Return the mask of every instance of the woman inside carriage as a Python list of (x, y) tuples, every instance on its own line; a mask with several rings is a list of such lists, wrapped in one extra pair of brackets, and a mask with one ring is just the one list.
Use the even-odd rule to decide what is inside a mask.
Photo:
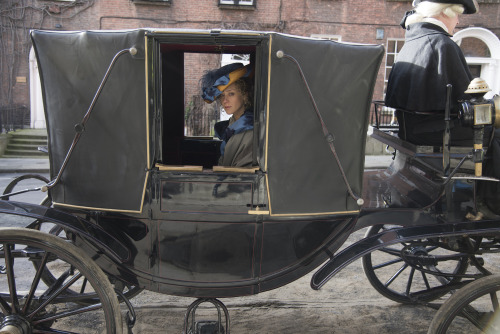
[(252, 166), (253, 158), (253, 132), (254, 116), (252, 107), (253, 97), (252, 69), (249, 65), (244, 66), (240, 63), (233, 63), (208, 72), (201, 78), (202, 97), (208, 104), (218, 100), (227, 114), (231, 115), (230, 119), (216, 123), (214, 127), (215, 135), (223, 141), (220, 148), (221, 152), (221, 156), (219, 160), (219, 165), (223, 166), (240, 167), (248, 167)]

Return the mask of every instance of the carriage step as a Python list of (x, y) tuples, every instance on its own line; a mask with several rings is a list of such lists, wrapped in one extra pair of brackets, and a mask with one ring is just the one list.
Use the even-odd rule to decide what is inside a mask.
[(191, 328), (188, 332), (188, 334), (218, 334), (219, 332), (219, 325), (220, 327), (220, 333), (225, 333), (224, 328), (224, 326), (223, 326), (216, 321), (210, 321), (205, 320), (201, 321), (197, 321), (195, 324), (195, 329)]
[[(199, 298), (190, 305), (187, 310), (184, 321), (184, 329), (183, 334), (229, 334), (229, 314), (226, 306), (219, 300), (212, 298)], [(196, 321), (196, 312), (198, 308), (203, 303), (210, 303), (217, 309), (217, 321), (208, 320)], [(222, 313), (224, 313), (225, 321), (225, 327), (222, 323)]]

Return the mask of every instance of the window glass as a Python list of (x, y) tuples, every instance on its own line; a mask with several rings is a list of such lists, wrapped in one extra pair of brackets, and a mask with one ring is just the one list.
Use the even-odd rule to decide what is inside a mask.
[(473, 77), (480, 77), (481, 75), (481, 65), (469, 65), (469, 69)]
[(219, 4), (224, 5), (245, 5), (250, 6), (254, 5), (255, 0), (219, 0)]
[(394, 54), (388, 54), (387, 57), (387, 66), (392, 66), (394, 64), (394, 60), (395, 56)]
[(465, 57), (487, 57), (487, 58), (491, 57), (490, 51), (487, 45), (481, 40), (477, 38), (472, 37), (468, 37), (461, 40), (460, 47), (464, 53)]
[[(138, 4), (146, 4), (150, 3), (165, 4), (170, 4), (171, 2), (171, 0), (132, 0), (132, 2), (134, 2)], [(68, 0), (64, 0), (62, 1), (66, 1)]]

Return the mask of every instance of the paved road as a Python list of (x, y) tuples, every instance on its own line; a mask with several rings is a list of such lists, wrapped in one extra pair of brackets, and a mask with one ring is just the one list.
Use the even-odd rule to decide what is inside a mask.
[[(344, 269), (320, 290), (316, 291), (310, 288), (311, 273), (286, 286), (254, 296), (221, 299), (229, 309), (232, 333), (305, 334), (341, 334), (422, 334), (427, 333), (428, 326), (432, 320), (435, 310), (424, 306), (401, 305), (385, 298), (373, 289), (364, 274), (359, 260)], [(133, 333), (161, 334), (166, 333), (182, 333), (184, 316), (187, 307), (195, 299), (168, 296), (150, 292), (144, 292), (132, 300), (136, 308), (138, 319)], [(216, 312), (212, 309), (202, 309), (196, 319), (213, 319)], [(347, 245), (363, 236), (364, 231), (358, 231), (349, 238)]]

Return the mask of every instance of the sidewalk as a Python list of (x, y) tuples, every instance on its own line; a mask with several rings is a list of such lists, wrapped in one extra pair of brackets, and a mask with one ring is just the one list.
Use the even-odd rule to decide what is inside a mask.
[(49, 173), (49, 158), (0, 158), (0, 173), (20, 173), (24, 174), (29, 173)]
[[(0, 158), (0, 173), (49, 173), (49, 158)], [(392, 161), (392, 155), (367, 155), (365, 158), (365, 168), (370, 169), (376, 169), (388, 167)]]

